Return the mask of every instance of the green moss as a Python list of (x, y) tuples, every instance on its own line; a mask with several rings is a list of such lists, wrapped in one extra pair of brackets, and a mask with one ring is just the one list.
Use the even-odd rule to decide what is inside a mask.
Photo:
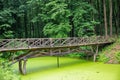
[[(120, 76), (119, 78), (120, 72), (120, 65), (107, 64), (99, 63), (90, 62), (83, 60), (72, 58), (60, 57), (60, 68), (57, 68), (56, 61), (56, 57), (42, 57), (40, 58), (29, 59), (28, 61), (27, 68), (27, 73), (28, 71), (27, 75), (21, 75), (22, 79), (23, 80), (120, 80)], [(16, 71), (18, 68), (17, 64), (13, 66), (15, 67)]]

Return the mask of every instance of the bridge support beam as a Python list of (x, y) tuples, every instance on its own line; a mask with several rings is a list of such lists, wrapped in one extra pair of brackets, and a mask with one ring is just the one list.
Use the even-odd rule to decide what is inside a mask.
[(60, 59), (59, 58), (61, 53), (61, 49), (60, 49), (57, 55), (57, 66), (59, 69), (60, 65)]
[(99, 45), (96, 46), (95, 54), (93, 56), (93, 61), (96, 62), (96, 57), (97, 59), (98, 53)]
[(59, 59), (59, 55), (57, 55), (57, 65), (58, 69), (60, 66)]
[(19, 63), (19, 70), (21, 74), (22, 72), (22, 60), (20, 60)]
[(27, 59), (23, 59), (25, 60), (20, 60), (19, 63), (19, 70), (21, 74), (25, 75), (26, 73), (26, 67)]

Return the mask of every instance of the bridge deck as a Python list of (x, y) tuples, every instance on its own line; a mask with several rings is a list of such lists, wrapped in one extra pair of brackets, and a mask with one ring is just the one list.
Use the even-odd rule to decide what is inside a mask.
[(110, 38), (106, 38), (103, 36), (99, 36), (95, 37), (84, 37), (78, 38), (80, 37), (65, 38), (34, 38), (18, 39), (0, 39), (0, 51), (12, 51), (16, 50), (14, 51), (21, 50), (27, 50), (38, 49), (42, 49), (57, 48), (71, 47), (80, 46), (91, 45), (102, 44), (111, 43), (115, 41), (113, 38), (109, 37)]

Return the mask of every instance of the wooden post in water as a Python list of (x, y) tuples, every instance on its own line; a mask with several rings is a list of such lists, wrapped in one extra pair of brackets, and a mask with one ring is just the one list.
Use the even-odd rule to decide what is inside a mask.
[[(23, 59), (25, 60), (20, 60), (19, 63), (19, 70), (21, 74), (25, 75), (26, 73), (26, 67), (27, 59)], [(24, 62), (23, 63), (23, 61), (24, 61)]]
[(23, 70), (22, 72), (25, 76), (26, 72), (26, 67), (27, 59), (24, 59)]
[(60, 62), (59, 64), (60, 59), (59, 61), (59, 55), (61, 54), (61, 50), (59, 48), (59, 51), (57, 55), (57, 66), (59, 69), (60, 66)]
[(98, 53), (98, 48), (99, 46), (97, 44), (96, 49), (94, 56), (94, 60), (92, 61), (96, 62), (96, 60)]
[(22, 75), (22, 60), (20, 60), (19, 63), (19, 70)]
[(59, 69), (60, 64), (59, 66), (59, 55), (57, 55), (57, 66)]

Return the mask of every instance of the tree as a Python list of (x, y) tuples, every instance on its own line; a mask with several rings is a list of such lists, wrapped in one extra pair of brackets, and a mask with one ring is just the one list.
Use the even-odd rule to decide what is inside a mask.
[(108, 35), (108, 30), (107, 21), (106, 8), (106, 1), (104, 0), (103, 1), (104, 13), (104, 21), (105, 33), (106, 38)]
[(0, 10), (0, 37), (3, 38), (13, 38), (14, 37), (12, 29), (12, 24), (16, 22), (15, 21), (13, 17), (12, 18), (12, 13), (14, 13), (14, 11), (11, 11), (13, 10), (3, 8), (3, 10)]
[(79, 36), (90, 36), (95, 34), (94, 31), (94, 27), (97, 23), (98, 24), (100, 23), (98, 22), (93, 19), (93, 15), (97, 14), (97, 10), (92, 6), (86, 2), (80, 2), (82, 1), (79, 2), (73, 5), (76, 5), (74, 7), (73, 16), (73, 20), (75, 28), (76, 35)]
[(110, 12), (110, 17), (109, 15), (110, 19), (109, 23), (110, 27), (110, 35), (111, 37), (113, 33), (111, 32), (113, 32), (112, 27), (112, 11), (113, 13), (112, 8), (112, 0), (109, 0), (109, 4)]
[(42, 13), (41, 16), (43, 19), (43, 21), (47, 24), (45, 25), (43, 30), (45, 35), (51, 37), (68, 37), (69, 35), (69, 33), (71, 29), (71, 25), (69, 23), (69, 16), (71, 15), (69, 10), (67, 8), (68, 5), (65, 3), (63, 2), (65, 1), (53, 0), (55, 1), (51, 1), (45, 4), (44, 11), (43, 15)]
[[(119, 34), (120, 28), (119, 29), (120, 21), (119, 17), (120, 15), (119, 13), (120, 9), (120, 4), (119, 6), (120, 1), (118, 0), (72, 0), (11, 0), (0, 0), (0, 38), (11, 38), (38, 37), (73, 37), (84, 36), (99, 35), (103, 35), (104, 32), (106, 37), (107, 35), (108, 37), (108, 32), (110, 32), (109, 35), (118, 34)], [(111, 27), (109, 28), (108, 29), (108, 24)], [(104, 28), (102, 28), (103, 26), (104, 24)], [(104, 15), (103, 13), (104, 11)], [(100, 25), (99, 23), (100, 21)]]
[(8, 66), (8, 61), (3, 60), (5, 59), (0, 58), (0, 80), (20, 80), (20, 78), (18, 74), (16, 74), (12, 68), (13, 67)]

